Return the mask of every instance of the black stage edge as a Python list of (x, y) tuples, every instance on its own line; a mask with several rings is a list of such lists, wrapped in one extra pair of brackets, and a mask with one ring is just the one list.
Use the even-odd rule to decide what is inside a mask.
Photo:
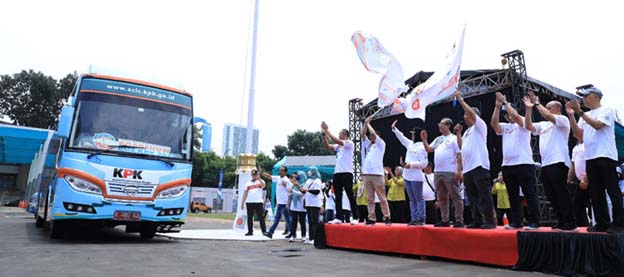
[(612, 234), (549, 232), (518, 232), (518, 251), (519, 256), (518, 263), (512, 268), (515, 270), (539, 272), (570, 276), (587, 275), (620, 276), (624, 275), (624, 233)]

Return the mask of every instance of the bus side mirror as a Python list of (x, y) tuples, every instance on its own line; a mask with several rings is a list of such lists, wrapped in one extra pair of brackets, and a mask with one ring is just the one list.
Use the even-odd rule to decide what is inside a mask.
[(71, 127), (74, 114), (74, 107), (70, 106), (63, 106), (61, 112), (60, 121), (59, 119), (57, 133), (59, 137), (67, 138), (69, 135)]

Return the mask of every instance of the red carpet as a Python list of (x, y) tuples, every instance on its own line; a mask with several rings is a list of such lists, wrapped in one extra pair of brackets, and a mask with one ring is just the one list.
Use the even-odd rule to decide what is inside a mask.
[(342, 224), (325, 224), (326, 245), (331, 247), (385, 252), (440, 257), (464, 261), (469, 261), (502, 266), (514, 266), (518, 260), (518, 245), (516, 231), (506, 230), (501, 227), (493, 230), (444, 228), (436, 228), (431, 225), (427, 225), (423, 227), (408, 226), (404, 224), (395, 224), (388, 226), (378, 223), (374, 226)]

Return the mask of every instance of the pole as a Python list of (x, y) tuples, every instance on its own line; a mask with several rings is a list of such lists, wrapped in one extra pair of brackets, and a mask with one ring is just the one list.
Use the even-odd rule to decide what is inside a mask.
[(256, 60), (257, 38), (258, 12), (259, 0), (255, 0), (254, 9), (254, 22), (252, 44), (251, 69), (249, 93), (248, 112), (247, 125), (246, 142), (245, 153), (252, 153), (253, 131), (254, 104), (255, 88), (255, 78)]

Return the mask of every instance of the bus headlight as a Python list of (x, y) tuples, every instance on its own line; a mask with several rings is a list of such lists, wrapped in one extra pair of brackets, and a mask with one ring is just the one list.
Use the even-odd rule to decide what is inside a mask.
[(102, 191), (100, 187), (90, 182), (78, 177), (70, 175), (66, 175), (64, 178), (70, 185), (72, 188), (78, 191), (88, 193), (96, 194), (101, 195)]
[(181, 196), (188, 188), (188, 186), (186, 185), (182, 185), (170, 188), (169, 188), (162, 191), (158, 194), (157, 198), (173, 198)]

